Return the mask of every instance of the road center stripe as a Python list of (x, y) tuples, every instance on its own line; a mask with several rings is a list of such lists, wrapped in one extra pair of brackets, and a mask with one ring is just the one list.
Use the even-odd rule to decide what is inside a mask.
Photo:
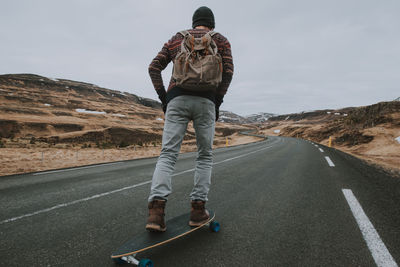
[(398, 266), (391, 255), (377, 232), (360, 205), (353, 193), (350, 189), (341, 189), (355, 218), (363, 236), (372, 255), (378, 267), (396, 267)]
[(5, 220), (1, 221), (0, 224), (2, 224), (18, 220), (24, 218), (47, 212), (64, 207), (65, 207), (79, 203), (98, 198), (105, 196), (123, 191), (137, 187), (147, 184), (151, 183), (151, 181), (146, 181), (141, 183), (126, 187), (103, 193), (94, 195), (89, 197), (61, 204), (45, 209), (41, 210), (31, 213), (20, 216)]
[(335, 167), (334, 163), (332, 161), (328, 156), (325, 156), (325, 158), (328, 163), (330, 167)]
[(325, 151), (323, 149), (319, 148), (319, 151), (323, 153)]

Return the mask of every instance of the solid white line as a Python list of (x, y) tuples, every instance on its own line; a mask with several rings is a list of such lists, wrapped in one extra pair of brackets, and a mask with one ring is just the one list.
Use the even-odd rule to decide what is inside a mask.
[(319, 148), (319, 151), (323, 153), (325, 151), (323, 149)]
[(77, 170), (82, 169), (92, 168), (97, 167), (111, 165), (120, 164), (123, 162), (116, 162), (114, 163), (107, 163), (95, 165), (81, 167), (77, 167), (66, 169), (57, 170), (41, 172), (37, 173), (33, 173), (33, 175), (41, 175), (55, 173), (69, 171)]
[(236, 159), (244, 157), (254, 153), (257, 153), (258, 152), (272, 147), (273, 145), (269, 146), (268, 146), (254, 151), (231, 158), (227, 159), (217, 162), (213, 163), (213, 165), (217, 165), (223, 163)]
[(182, 171), (178, 173), (173, 174), (172, 176), (177, 176), (182, 174), (191, 172), (195, 170), (195, 168), (191, 168), (193, 169), (187, 169), (189, 170)]
[(358, 225), (372, 255), (374, 259), (377, 266), (388, 267), (396, 267), (398, 266), (391, 255), (372, 224), (363, 210), (363, 209), (350, 189), (342, 189), (344, 195), (356, 220)]
[(328, 163), (330, 167), (335, 167), (334, 163), (332, 161), (328, 156), (325, 156), (325, 158)]
[[(69, 202), (61, 204), (48, 208), (37, 211), (27, 214), (0, 221), (0, 225), (3, 224), (16, 221), (24, 218), (52, 211), (53, 210), (61, 208), (66, 207), (79, 203), (98, 198), (102, 197), (130, 189), (152, 183), (151, 179), (147, 181), (130, 186), (103, 193), (94, 195), (89, 197)], [(257, 152), (267, 149), (272, 147), (275, 143), (274, 144), (245, 154), (224, 160), (219, 162), (213, 163), (215, 165), (230, 161), (239, 158), (244, 157)], [(171, 176), (177, 176), (186, 173), (191, 172), (195, 170), (194, 168), (177, 173), (176, 173)], [(93, 166), (87, 166), (90, 167), (95, 167)], [(116, 164), (118, 163), (113, 163)]]
[(37, 211), (34, 212), (9, 219), (4, 220), (0, 222), (0, 224), (2, 224), (15, 221), (24, 218), (33, 216), (39, 214), (48, 212), (57, 209), (65, 207), (79, 203), (98, 198), (112, 194), (126, 190), (141, 186), (147, 184), (151, 183), (151, 179), (150, 181), (146, 181), (141, 183), (126, 187), (107, 192), (99, 194), (94, 195), (89, 197), (61, 204), (45, 209)]

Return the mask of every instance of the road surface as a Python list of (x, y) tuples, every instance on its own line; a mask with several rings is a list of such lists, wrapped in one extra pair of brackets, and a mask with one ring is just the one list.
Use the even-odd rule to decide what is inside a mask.
[[(400, 179), (389, 176), (355, 158), (336, 150), (299, 139), (278, 137), (270, 137), (267, 141), (215, 150), (212, 185), (207, 205), (215, 211), (223, 229), (215, 235), (206, 229), (140, 255), (152, 259), (156, 266), (397, 266), (395, 262), (400, 262)], [(110, 256), (112, 252), (139, 231), (143, 231), (147, 214), (147, 198), (156, 158), (144, 159), (21, 175), (0, 177), (0, 266), (113, 266)], [(166, 212), (167, 219), (187, 212), (190, 207), (188, 196), (192, 186), (195, 153), (180, 154), (173, 180), (174, 192), (168, 200)]]

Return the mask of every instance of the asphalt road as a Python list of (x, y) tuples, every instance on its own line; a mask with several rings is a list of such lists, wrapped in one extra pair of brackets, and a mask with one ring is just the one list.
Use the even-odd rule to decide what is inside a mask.
[[(222, 228), (219, 233), (211, 233), (206, 229), (202, 229), (186, 237), (140, 255), (151, 258), (156, 266), (377, 266), (397, 266), (395, 262), (400, 262), (400, 179), (391, 177), (347, 154), (302, 140), (290, 138), (272, 137), (265, 141), (236, 147), (215, 150), (212, 184), (208, 204), (216, 213)], [(113, 266), (110, 256), (113, 251), (137, 233), (144, 230), (147, 211), (147, 198), (156, 159), (152, 158), (94, 166), (14, 176), (0, 177), (0, 266)], [(193, 183), (194, 153), (180, 154), (173, 180), (174, 191), (167, 204), (166, 217), (170, 218), (189, 211), (189, 194)]]

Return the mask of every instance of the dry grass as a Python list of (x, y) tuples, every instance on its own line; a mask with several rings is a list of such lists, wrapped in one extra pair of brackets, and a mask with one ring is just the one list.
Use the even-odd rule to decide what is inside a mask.
[[(159, 146), (140, 147), (134, 146), (122, 149), (104, 149), (90, 148), (82, 149), (60, 148), (0, 148), (0, 176), (41, 171), (64, 168), (82, 166), (86, 165), (135, 159), (151, 157), (155, 157), (159, 155), (161, 147)], [(254, 142), (261, 140), (260, 138), (245, 136), (241, 136), (236, 134), (228, 138), (228, 145), (230, 146)], [(187, 152), (196, 151), (196, 146), (183, 144), (181, 152)], [(221, 139), (214, 148), (225, 146), (225, 142)]]
[[(332, 144), (333, 147), (347, 153), (362, 159), (372, 164), (382, 168), (391, 173), (400, 174), (400, 144), (394, 139), (400, 135), (400, 127), (394, 125), (389, 123), (385, 123), (378, 126), (372, 127), (366, 129), (360, 130), (361, 134), (374, 137), (372, 141), (367, 143), (361, 143), (357, 145), (340, 145), (334, 142)], [(325, 138), (321, 140), (316, 140), (316, 136), (323, 131), (325, 131), (330, 128), (325, 124), (319, 124), (315, 125), (306, 121), (299, 121), (295, 122), (291, 121), (282, 121), (284, 122), (274, 123), (273, 127), (262, 130), (261, 132), (266, 135), (276, 136), (289, 134), (286, 136), (296, 137), (305, 139), (328, 146), (329, 142), (329, 138)], [(342, 133), (332, 131), (332, 140), (341, 135)], [(284, 129), (289, 129), (290, 126), (291, 131), (284, 131)], [(281, 132), (274, 132), (278, 130)]]

